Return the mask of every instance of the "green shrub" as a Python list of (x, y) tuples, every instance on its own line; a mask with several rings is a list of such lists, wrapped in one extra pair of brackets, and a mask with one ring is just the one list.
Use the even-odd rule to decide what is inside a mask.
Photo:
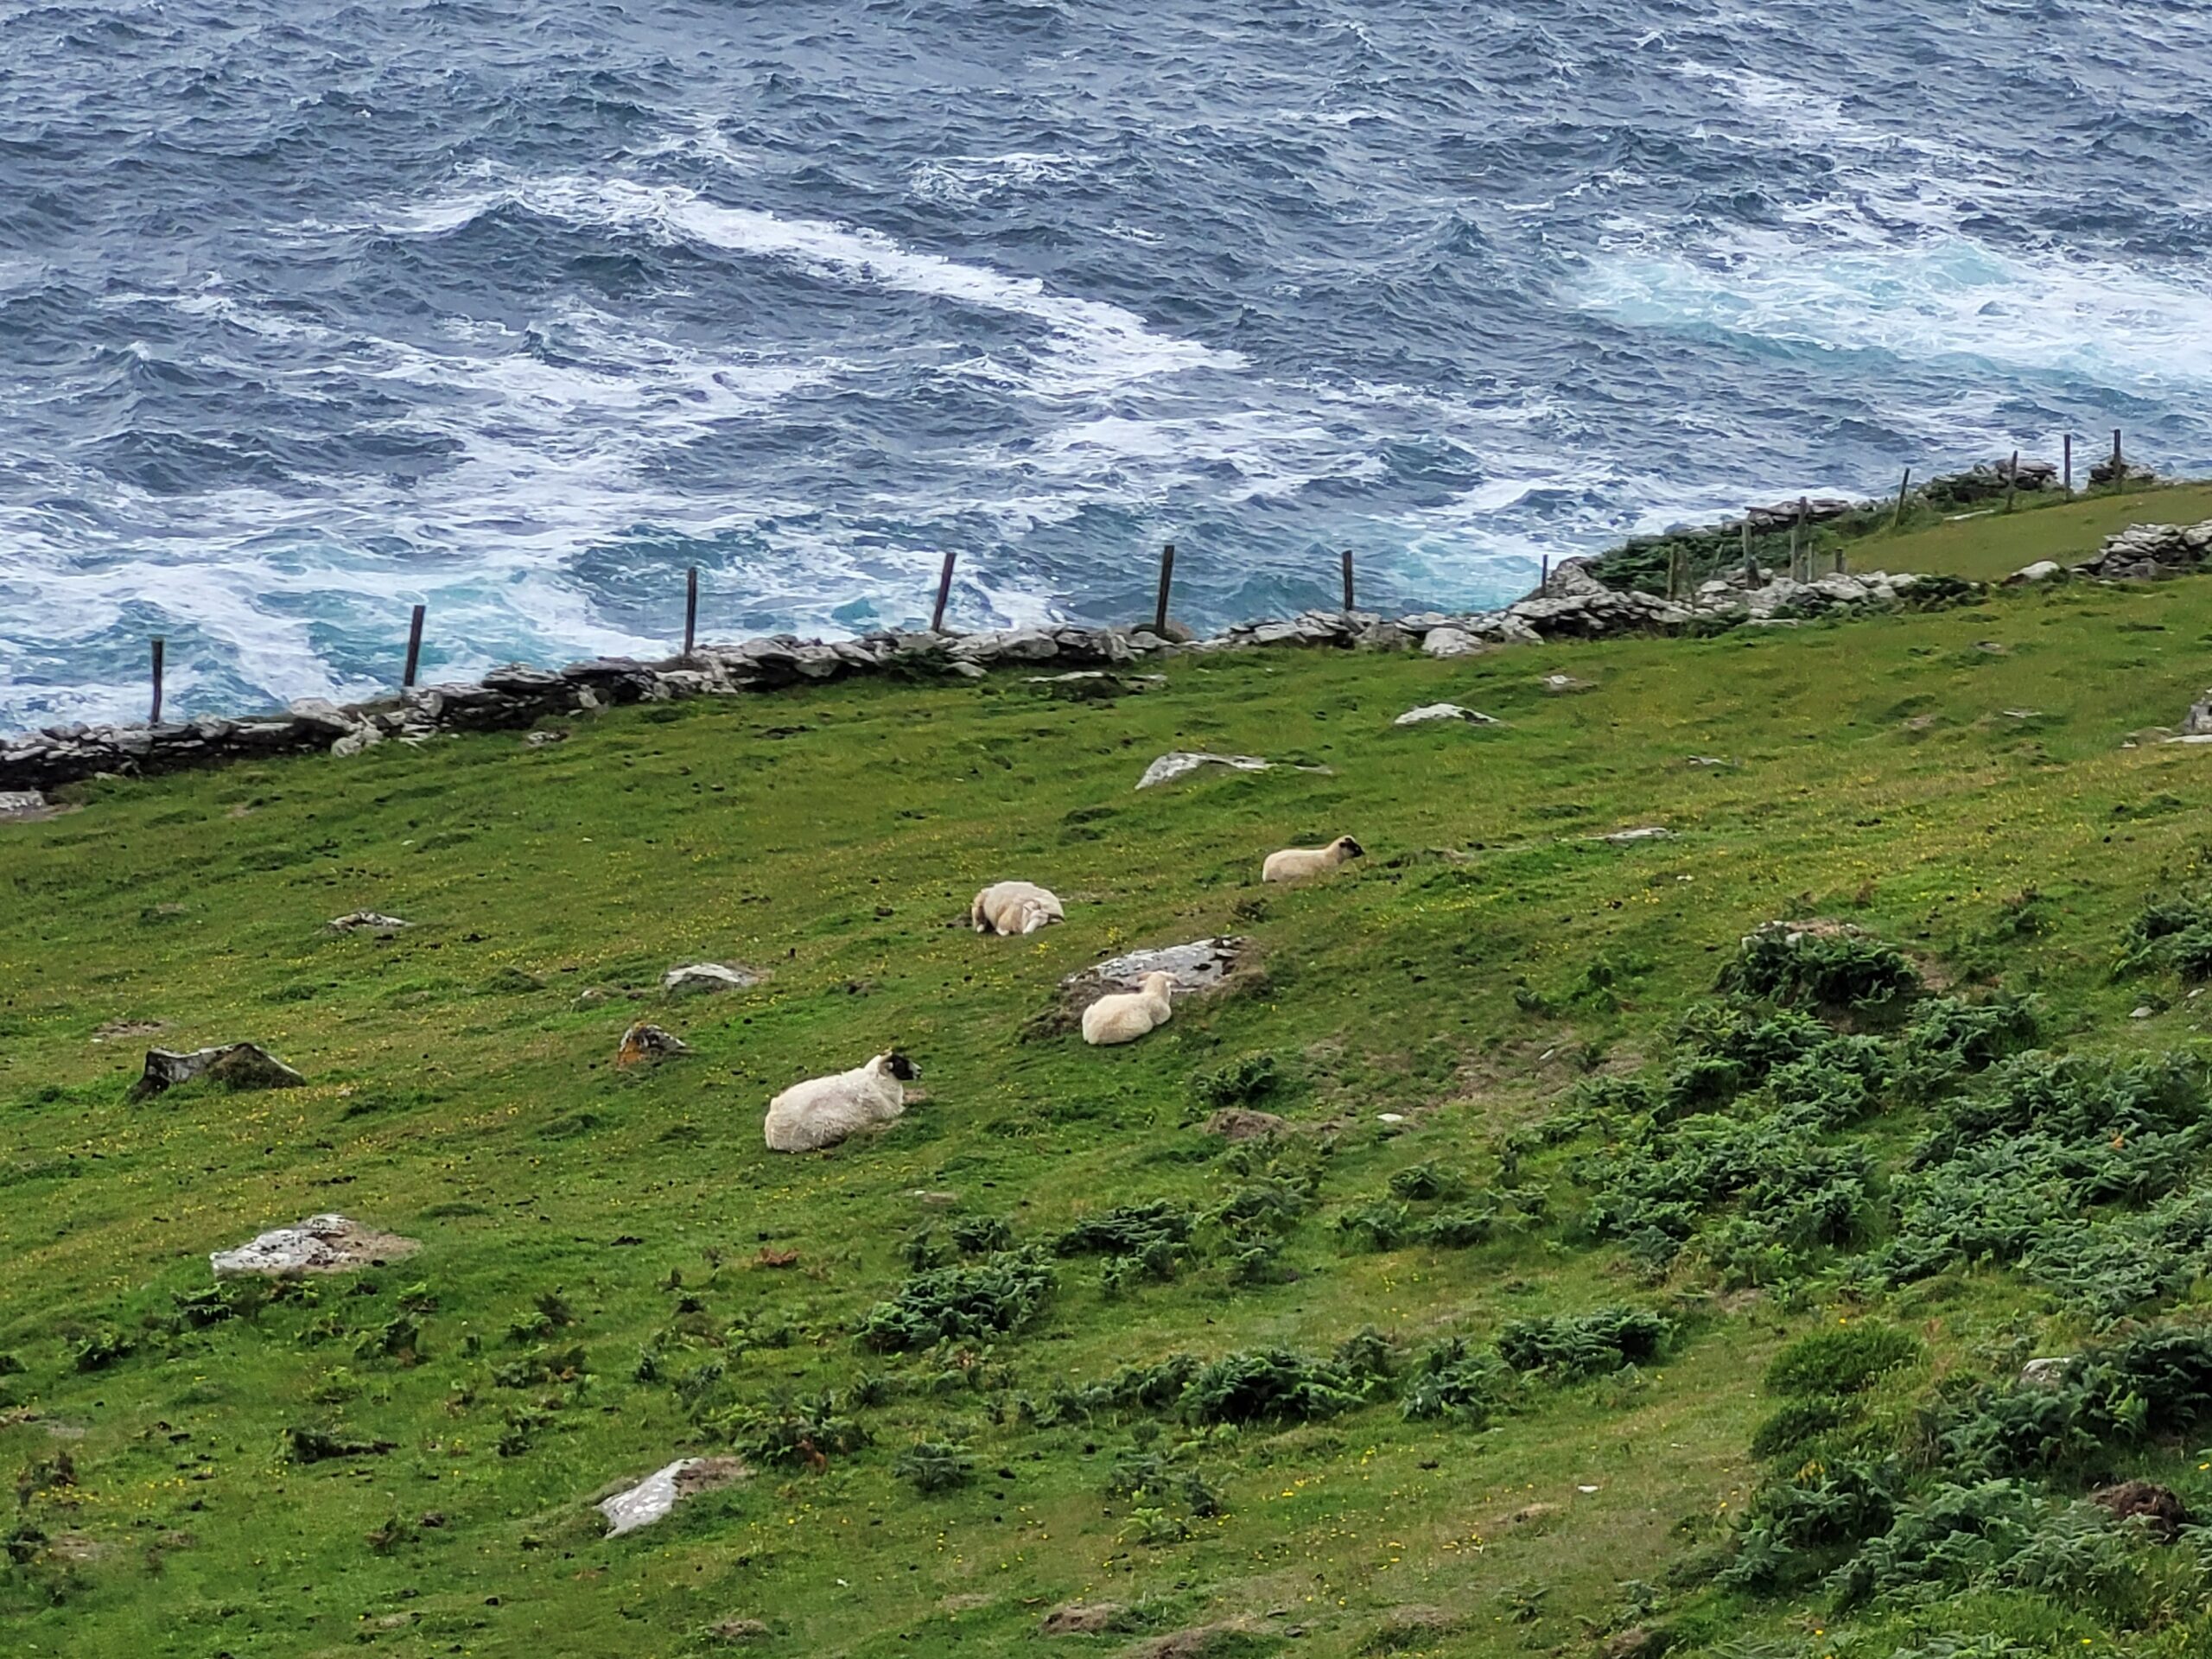
[(1775, 1357), (1766, 1372), (1765, 1385), (1770, 1392), (1789, 1395), (1848, 1395), (1864, 1391), (1885, 1374), (1919, 1362), (1925, 1350), (1916, 1337), (1896, 1327), (1872, 1323), (1858, 1323), (1817, 1331), (1793, 1341)]
[(2144, 1211), (2119, 1213), (2084, 1224), (2077, 1220), (2056, 1221), (2040, 1230), (2021, 1265), (2030, 1277), (2057, 1292), (2067, 1301), (2107, 1320), (2179, 1299), (2199, 1276), (2212, 1272), (2212, 1187), (2198, 1186), (2167, 1196)]
[(2025, 1486), (2011, 1480), (1990, 1480), (1969, 1486), (1944, 1483), (1900, 1510), (1889, 1530), (1868, 1540), (1858, 1553), (1828, 1579), (1828, 1588), (1841, 1608), (1935, 1587), (1955, 1592), (1979, 1583), (1997, 1580), (2003, 1569), (2027, 1549), (2048, 1515), (2045, 1502)]
[(1194, 1079), (1192, 1088), (1203, 1104), (1217, 1109), (1249, 1105), (1271, 1096), (1281, 1084), (1276, 1058), (1272, 1053), (1262, 1052), (1242, 1058)]
[(1268, 1175), (1237, 1188), (1204, 1217), (1234, 1241), (1248, 1242), (1262, 1235), (1282, 1236), (1289, 1233), (1313, 1206), (1314, 1186), (1305, 1180)]
[(1769, 1483), (1757, 1492), (1737, 1536), (1735, 1559), (1715, 1577), (1723, 1588), (1770, 1592), (1803, 1582), (1817, 1570), (1817, 1560), (1808, 1552), (1824, 1552), (1887, 1531), (1905, 1494), (1907, 1474), (1896, 1457), (1847, 1454), (1808, 1463), (1790, 1477)]
[(389, 1440), (351, 1440), (332, 1432), (310, 1427), (290, 1426), (283, 1432), (283, 1454), (285, 1460), (304, 1465), (326, 1461), (386, 1454), (396, 1448), (396, 1443)]
[(2123, 935), (2119, 967), (2121, 972), (2164, 968), (2177, 972), (2185, 980), (2195, 982), (2212, 976), (2212, 899), (2187, 893), (2169, 899), (2150, 899)]
[(973, 1480), (974, 1461), (964, 1446), (954, 1443), (918, 1441), (899, 1458), (893, 1471), (897, 1478), (906, 1481), (923, 1495), (936, 1495), (969, 1484)]
[(1744, 940), (1737, 957), (1721, 976), (1720, 988), (1777, 1002), (1844, 1008), (1890, 1002), (1914, 995), (1922, 985), (1918, 970), (1903, 953), (1886, 944), (1849, 931), (1808, 931), (1783, 923), (1761, 928)]
[(740, 1455), (758, 1465), (791, 1469), (822, 1469), (830, 1457), (849, 1455), (870, 1445), (872, 1437), (863, 1425), (839, 1414), (836, 1395), (826, 1390), (810, 1402), (786, 1400), (766, 1406), (741, 1405), (709, 1418), (702, 1426), (730, 1445)]
[(1370, 1385), (1359, 1382), (1325, 1362), (1282, 1349), (1229, 1354), (1201, 1368), (1192, 1376), (1180, 1399), (1183, 1414), (1193, 1424), (1244, 1423), (1268, 1421), (1304, 1421), (1332, 1415), (1365, 1404)]
[(1020, 1329), (1041, 1309), (1054, 1283), (1051, 1268), (1037, 1252), (1026, 1250), (998, 1254), (977, 1267), (944, 1267), (913, 1275), (893, 1299), (876, 1304), (861, 1320), (858, 1335), (868, 1346), (884, 1352), (929, 1346), (943, 1339), (991, 1337)]
[(1178, 1249), (1188, 1243), (1196, 1218), (1188, 1211), (1166, 1200), (1154, 1200), (1144, 1204), (1123, 1205), (1081, 1222), (1060, 1235), (1053, 1247), (1058, 1255), (1101, 1255), (1114, 1256), (1141, 1255), (1147, 1249), (1161, 1245)]
[(1394, 1376), (1398, 1368), (1399, 1353), (1388, 1337), (1370, 1325), (1362, 1328), (1339, 1343), (1332, 1353), (1330, 1364), (1337, 1372), (1357, 1382), (1383, 1381)]
[(1428, 1347), (1417, 1357), (1407, 1373), (1402, 1402), (1402, 1414), (1410, 1421), (1445, 1419), (1465, 1427), (1478, 1428), (1485, 1426), (1510, 1394), (1510, 1378), (1496, 1358), (1472, 1350), (1464, 1338), (1452, 1338)]
[(1498, 1214), (1495, 1209), (1486, 1205), (1464, 1207), (1440, 1213), (1418, 1227), (1415, 1236), (1422, 1242), (1440, 1248), (1465, 1249), (1488, 1241), (1493, 1235)]
[(1398, 1171), (1390, 1177), (1387, 1186), (1395, 1198), (1418, 1203), (1464, 1197), (1469, 1185), (1464, 1176), (1440, 1166), (1433, 1160), (1425, 1160)]
[(1776, 1107), (1799, 1115), (1825, 1128), (1840, 1128), (1876, 1113), (1892, 1083), (1894, 1069), (1886, 1046), (1869, 1037), (1853, 1036), (1833, 1038), (1810, 1052), (1772, 1068), (1766, 1083), (1767, 1096)]
[(135, 1352), (137, 1344), (130, 1337), (115, 1329), (107, 1328), (91, 1332), (81, 1339), (72, 1352), (72, 1365), (77, 1372), (86, 1373), (105, 1370)]
[(1083, 1386), (1056, 1385), (1038, 1418), (1046, 1425), (1090, 1421), (1098, 1416), (1141, 1410), (1163, 1411), (1179, 1402), (1200, 1365), (1192, 1356), (1176, 1354), (1149, 1365), (1122, 1366), (1110, 1377)]
[(950, 1228), (950, 1239), (955, 1249), (966, 1255), (988, 1255), (1012, 1249), (1014, 1240), (1012, 1226), (1006, 1218), (999, 1217), (977, 1217), (963, 1218), (955, 1222)]
[(1371, 1251), (1389, 1250), (1403, 1242), (1409, 1227), (1409, 1213), (1403, 1204), (1374, 1203), (1356, 1206), (1337, 1217), (1336, 1229), (1358, 1247)]
[(1791, 1398), (1764, 1420), (1752, 1436), (1750, 1449), (1754, 1457), (1769, 1459), (1784, 1458), (1801, 1462), (1808, 1448), (1838, 1430), (1862, 1421), (1862, 1413), (1857, 1403), (1833, 1395), (1814, 1394)]
[(2032, 999), (2001, 994), (1981, 1002), (1967, 1002), (1954, 997), (1932, 998), (1916, 1007), (1903, 1033), (1897, 1066), (1901, 1085), (1915, 1100), (1933, 1100), (1961, 1077), (1976, 1073), (2032, 1046), (2039, 1033), (2040, 1013)]
[(1513, 1320), (1502, 1328), (1497, 1344), (1499, 1357), (1516, 1371), (1541, 1371), (1560, 1381), (1613, 1372), (1631, 1363), (1643, 1363), (1657, 1359), (1674, 1332), (1670, 1322), (1651, 1312), (1617, 1306), (1580, 1316), (1562, 1315)]

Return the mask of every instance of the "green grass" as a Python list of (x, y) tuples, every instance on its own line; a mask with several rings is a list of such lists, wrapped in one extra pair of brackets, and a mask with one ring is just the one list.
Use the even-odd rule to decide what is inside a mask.
[[(2212, 756), (2126, 739), (2172, 721), (2204, 688), (2212, 583), (2012, 594), (1965, 610), (1710, 639), (1517, 649), (1460, 663), (1279, 652), (1180, 661), (1163, 690), (1094, 706), (1046, 702), (1007, 675), (977, 687), (856, 683), (579, 721), (566, 744), (526, 752), (509, 735), (111, 785), (65, 817), (0, 829), (0, 1459), (22, 1472), (0, 1595), (10, 1653), (682, 1655), (716, 1649), (710, 1627), (767, 1625), (763, 1651), (858, 1656), (1028, 1651), (1047, 1608), (1080, 1597), (1128, 1604), (1125, 1627), (1055, 1650), (1117, 1653), (1147, 1633), (1241, 1622), (1219, 1649), (1349, 1655), (1580, 1652), (1632, 1620), (1668, 1624), (1683, 1652), (1886, 1656), (1926, 1629), (2180, 1656), (2206, 1638), (2202, 1610), (2130, 1625), (2019, 1590), (1834, 1619), (1817, 1592), (1716, 1589), (1694, 1564), (1724, 1551), (1763, 1471), (1764, 1376), (1790, 1341), (1864, 1307), (1925, 1344), (1869, 1397), (1904, 1412), (1936, 1379), (1995, 1376), (2021, 1353), (2073, 1351), (2090, 1323), (2009, 1268), (1956, 1267), (1901, 1288), (1848, 1286), (1854, 1256), (1816, 1251), (1758, 1288), (1732, 1285), (1697, 1247), (1655, 1284), (1585, 1223), (1591, 1192), (1573, 1178), (1610, 1131), (1562, 1110), (1578, 1081), (1666, 1065), (1681, 1010), (1709, 994), (1742, 933), (1782, 915), (1850, 918), (1969, 986), (2032, 992), (2052, 1011), (2056, 1041), (2091, 1052), (2198, 1052), (2198, 1010), (2171, 976), (2116, 981), (2111, 969), (2145, 897), (2202, 875)], [(1266, 1350), (1325, 1357), (1371, 1325), (1412, 1351), (1453, 1334), (1485, 1351), (1510, 1320), (1649, 1307), (1677, 1333), (1658, 1362), (1588, 1380), (1530, 1381), (1484, 1429), (1380, 1400), (1304, 1423), (1125, 1421), (1041, 1426), (1025, 1400), (1178, 1354)], [(1020, 1247), (1122, 1204), (1203, 1210), (1256, 1177), (1198, 1125), (1224, 1090), (1309, 1129), (1313, 1203), (1259, 1282), (1241, 1282), (1205, 1226), (1170, 1277), (1052, 1256), (1057, 1287), (1029, 1320), (983, 1345), (878, 1352), (855, 1332), (957, 1221), (1003, 1217)], [(1109, 950), (1232, 931), (1250, 936), (1264, 972), (1235, 994), (1181, 1005), (1164, 1031), (1122, 1051), (1023, 1033), (1063, 976)], [(209, 1282), (206, 1252), (328, 1208), (421, 1238), (417, 1256), (196, 1328), (178, 1309)], [(873, 1443), (753, 1476), (648, 1530), (605, 1541), (586, 1501), (688, 1452), (723, 1450), (787, 1402), (858, 1424)], [(760, 1115), (794, 1080), (899, 1045), (919, 1060), (926, 1097), (882, 1135), (816, 1159), (764, 1150)], [(1988, 575), (2182, 494), (2049, 508), (1897, 539), (1859, 563)], [(310, 1086), (125, 1097), (146, 1036), (103, 1037), (119, 1020), (178, 1047), (250, 1039), (304, 1071)], [(1433, 1162), (1499, 1218), (1485, 1243), (1388, 1248), (1337, 1218), (1404, 1199)], [(969, 896), (1009, 875), (1040, 880), (1068, 899), (1069, 922), (1025, 939), (979, 939), (962, 925)], [(1158, 1422), (1151, 1448), (1218, 1492), (1222, 1514), (1109, 1491), (1112, 1465)], [(1295, 891), (1256, 884), (1275, 847), (1356, 833), (1370, 855), (1337, 879)], [(1211, 747), (1326, 767), (1131, 786), (1173, 747)], [(1929, 1109), (1897, 1103), (1830, 1138), (1902, 1170)], [(770, 972), (760, 987), (668, 1003), (654, 988), (670, 965), (740, 959)], [(696, 1052), (654, 1070), (617, 1071), (613, 1051), (632, 1019), (677, 1030)], [(385, 1454), (298, 1465), (281, 1455), (286, 1430), (392, 1442)], [(1392, 730), (1408, 707), (1448, 698), (1504, 725)], [(326, 934), (328, 917), (372, 907), (417, 925), (390, 940)], [(2211, 1486), (2175, 1444), (2119, 1471)], [(420, 1326), (411, 1365), (384, 1351), (403, 1316)], [(1595, 837), (1662, 823), (1673, 839), (1615, 846)], [(100, 1335), (130, 1351), (80, 1370)]]
[(2120, 493), (2096, 493), (2040, 500), (2023, 496), (2009, 515), (1999, 506), (1965, 517), (1948, 518), (1917, 505), (1899, 535), (1884, 530), (1847, 545), (1852, 568), (1928, 571), (1994, 582), (2031, 563), (2048, 559), (2067, 563), (2091, 556), (2103, 537), (2139, 523), (2196, 524), (2212, 518), (2212, 484), (2185, 483)]

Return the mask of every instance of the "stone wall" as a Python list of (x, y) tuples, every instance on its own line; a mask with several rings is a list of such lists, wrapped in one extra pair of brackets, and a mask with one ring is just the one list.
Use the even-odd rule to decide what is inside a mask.
[(604, 658), (553, 671), (518, 665), (494, 669), (479, 682), (416, 688), (393, 698), (345, 706), (308, 698), (280, 713), (235, 719), (208, 715), (153, 725), (58, 727), (0, 742), (0, 791), (42, 791), (105, 774), (142, 775), (314, 750), (346, 756), (387, 741), (419, 742), (444, 734), (528, 728), (540, 721), (642, 701), (740, 695), (867, 673), (978, 677), (996, 665), (1052, 664), (1070, 669), (1100, 668), (1185, 653), (1275, 646), (1423, 650), (1437, 657), (1467, 655), (1506, 645), (1770, 623), (1830, 612), (1896, 606), (1925, 579), (1908, 575), (1826, 576), (1807, 584), (1775, 577), (1746, 588), (1740, 575), (1707, 583), (1685, 603), (1604, 587), (1579, 559), (1557, 567), (1544, 590), (1495, 612), (1384, 616), (1365, 613), (1309, 612), (1290, 620), (1242, 625), (1211, 639), (1175, 644), (1142, 628), (1034, 627), (967, 635), (885, 632), (833, 643), (776, 636), (701, 648), (691, 657), (652, 663)]

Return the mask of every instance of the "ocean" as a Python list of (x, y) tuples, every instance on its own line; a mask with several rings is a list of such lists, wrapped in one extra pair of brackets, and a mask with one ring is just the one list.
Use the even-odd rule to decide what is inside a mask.
[(1355, 554), (1363, 606), (1410, 609), (1496, 603), (1529, 588), (1541, 560), (1783, 495), (1884, 493), (1899, 475), (2126, 429), (2131, 456), (2177, 473), (2212, 467), (2212, 8), (2076, 0), (1447, 4), (1440, 0), (674, 3), (0, 2), (0, 729), (145, 715), (148, 639), (167, 639), (169, 713), (234, 712), (302, 696), (365, 696), (397, 684), (410, 605), (427, 605), (426, 679), (598, 653), (664, 656), (681, 641), (685, 571), (700, 569), (702, 636), (853, 633), (925, 621), (942, 555), (958, 556), (950, 620), (962, 628), (1148, 615), (1159, 546), (1178, 546), (1176, 613), (1198, 627), (1337, 601), (1340, 552)]

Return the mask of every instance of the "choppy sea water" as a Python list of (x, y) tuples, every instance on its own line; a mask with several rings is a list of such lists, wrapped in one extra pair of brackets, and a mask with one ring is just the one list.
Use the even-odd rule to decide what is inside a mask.
[(1496, 601), (1529, 586), (1539, 560), (1784, 493), (1880, 493), (1899, 473), (2126, 427), (2133, 454), (2175, 471), (2212, 467), (2212, 9), (2078, 0), (1466, 4), (1435, 0), (1033, 0), (403, 3), (0, 3), (0, 728), (143, 714), (146, 639), (167, 637), (171, 711), (227, 711), (300, 695), (363, 696), (396, 683), (409, 605), (429, 605), (428, 677), (596, 652), (664, 654), (681, 635), (683, 570), (702, 568), (703, 635), (849, 632), (924, 620), (942, 552), (957, 551), (956, 623), (1128, 620), (1147, 613), (1157, 545), (1179, 544), (1177, 613), (1202, 626), (1333, 601), (1339, 550), (1356, 552), (1364, 603), (1421, 607)]

